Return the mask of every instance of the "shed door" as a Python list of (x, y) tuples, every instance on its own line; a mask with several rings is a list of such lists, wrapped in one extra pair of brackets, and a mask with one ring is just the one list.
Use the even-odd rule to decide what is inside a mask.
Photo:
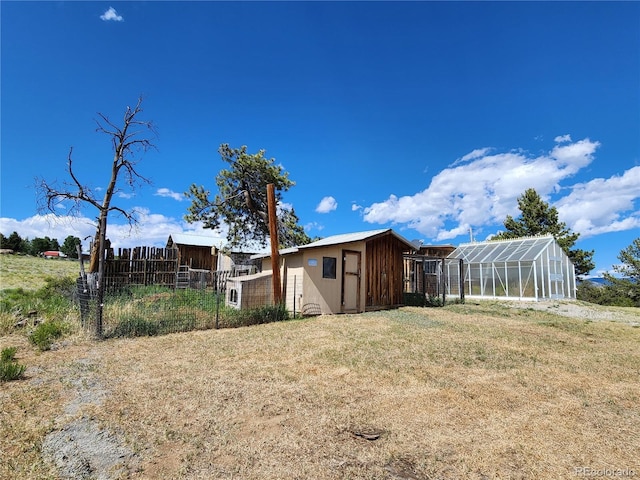
[(342, 285), (341, 300), (343, 312), (360, 312), (360, 282), (361, 260), (361, 253), (357, 251), (343, 250), (342, 275)]

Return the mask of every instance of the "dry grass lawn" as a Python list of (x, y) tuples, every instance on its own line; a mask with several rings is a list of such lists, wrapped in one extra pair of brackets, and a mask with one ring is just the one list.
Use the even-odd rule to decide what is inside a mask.
[[(41, 456), (46, 436), (82, 418), (127, 447), (132, 454), (103, 478), (162, 479), (543, 479), (579, 478), (586, 470), (640, 477), (640, 328), (623, 321), (588, 321), (527, 309), (480, 303), (433, 309), (408, 308), (359, 315), (329, 316), (236, 329), (204, 331), (156, 337), (97, 342), (78, 338), (56, 350), (38, 354), (21, 335), (0, 337), (0, 347), (18, 345), (18, 361), (29, 366), (24, 380), (0, 384), (0, 478), (60, 478), (53, 464)], [(76, 478), (100, 478), (96, 471), (88, 476)], [(640, 319), (632, 308), (626, 314)]]
[(26, 290), (36, 290), (45, 286), (45, 278), (48, 276), (59, 277), (63, 276), (68, 277), (77, 278), (80, 271), (79, 261), (70, 259), (46, 259), (39, 257), (34, 257), (23, 255), (5, 255), (0, 255), (0, 289), (22, 288)]

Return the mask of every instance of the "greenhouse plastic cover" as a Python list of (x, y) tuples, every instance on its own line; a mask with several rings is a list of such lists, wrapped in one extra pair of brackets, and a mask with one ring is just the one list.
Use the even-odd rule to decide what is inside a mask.
[(538, 237), (530, 237), (507, 240), (492, 241), (462, 244), (446, 258), (450, 259), (463, 259), (467, 264), (478, 263), (510, 262), (525, 261), (534, 261), (540, 255), (555, 241), (553, 236), (542, 236)]

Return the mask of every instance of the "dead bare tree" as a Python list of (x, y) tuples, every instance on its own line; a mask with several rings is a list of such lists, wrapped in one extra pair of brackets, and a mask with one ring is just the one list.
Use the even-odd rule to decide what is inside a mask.
[[(135, 189), (138, 185), (151, 183), (149, 179), (141, 175), (137, 170), (138, 154), (155, 147), (148, 135), (155, 137), (156, 131), (152, 122), (137, 119), (142, 110), (142, 96), (134, 108), (127, 106), (121, 127), (116, 125), (105, 115), (98, 113), (99, 118), (96, 122), (97, 126), (96, 130), (111, 137), (114, 152), (111, 167), (111, 174), (103, 197), (101, 201), (96, 194), (96, 190), (82, 183), (74, 171), (72, 157), (73, 147), (70, 148), (67, 160), (67, 172), (70, 178), (60, 186), (42, 179), (37, 180), (39, 211), (47, 211), (59, 215), (61, 205), (67, 205), (66, 214), (78, 216), (86, 205), (93, 207), (98, 211), (95, 237), (92, 245), (90, 265), (88, 271), (97, 274), (97, 287), (100, 306), (102, 302), (103, 288), (104, 265), (107, 223), (109, 213), (114, 212), (125, 218), (132, 228), (137, 222), (136, 210), (127, 210), (112, 204), (114, 194), (120, 190), (118, 186), (124, 183), (131, 189)], [(99, 322), (101, 323), (101, 311)]]

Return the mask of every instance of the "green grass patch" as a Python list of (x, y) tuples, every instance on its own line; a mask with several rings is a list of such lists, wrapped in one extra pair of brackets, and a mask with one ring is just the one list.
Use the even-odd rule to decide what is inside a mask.
[(31, 290), (20, 287), (16, 288), (0, 290), (0, 335), (5, 335), (14, 332), (16, 324), (20, 324), (24, 327), (32, 326), (36, 320), (64, 321), (77, 316), (77, 306), (74, 299), (75, 293), (75, 281), (69, 277), (50, 277), (45, 277), (43, 286), (37, 290)]
[(225, 306), (224, 296), (208, 290), (184, 289), (177, 290), (150, 286), (148, 287), (134, 287), (105, 298), (103, 316), (104, 334), (105, 338), (144, 336), (154, 336), (200, 329), (223, 328), (232, 328), (260, 324), (289, 319), (289, 314), (284, 306), (269, 306), (253, 309), (240, 310)]
[(59, 321), (47, 321), (37, 325), (33, 332), (29, 336), (29, 340), (42, 351), (50, 350), (53, 343), (69, 331), (68, 326)]
[(4, 382), (11, 381), (21, 378), (26, 370), (26, 366), (20, 364), (15, 361), (15, 356), (17, 351), (17, 347), (5, 347), (0, 354), (0, 381)]

